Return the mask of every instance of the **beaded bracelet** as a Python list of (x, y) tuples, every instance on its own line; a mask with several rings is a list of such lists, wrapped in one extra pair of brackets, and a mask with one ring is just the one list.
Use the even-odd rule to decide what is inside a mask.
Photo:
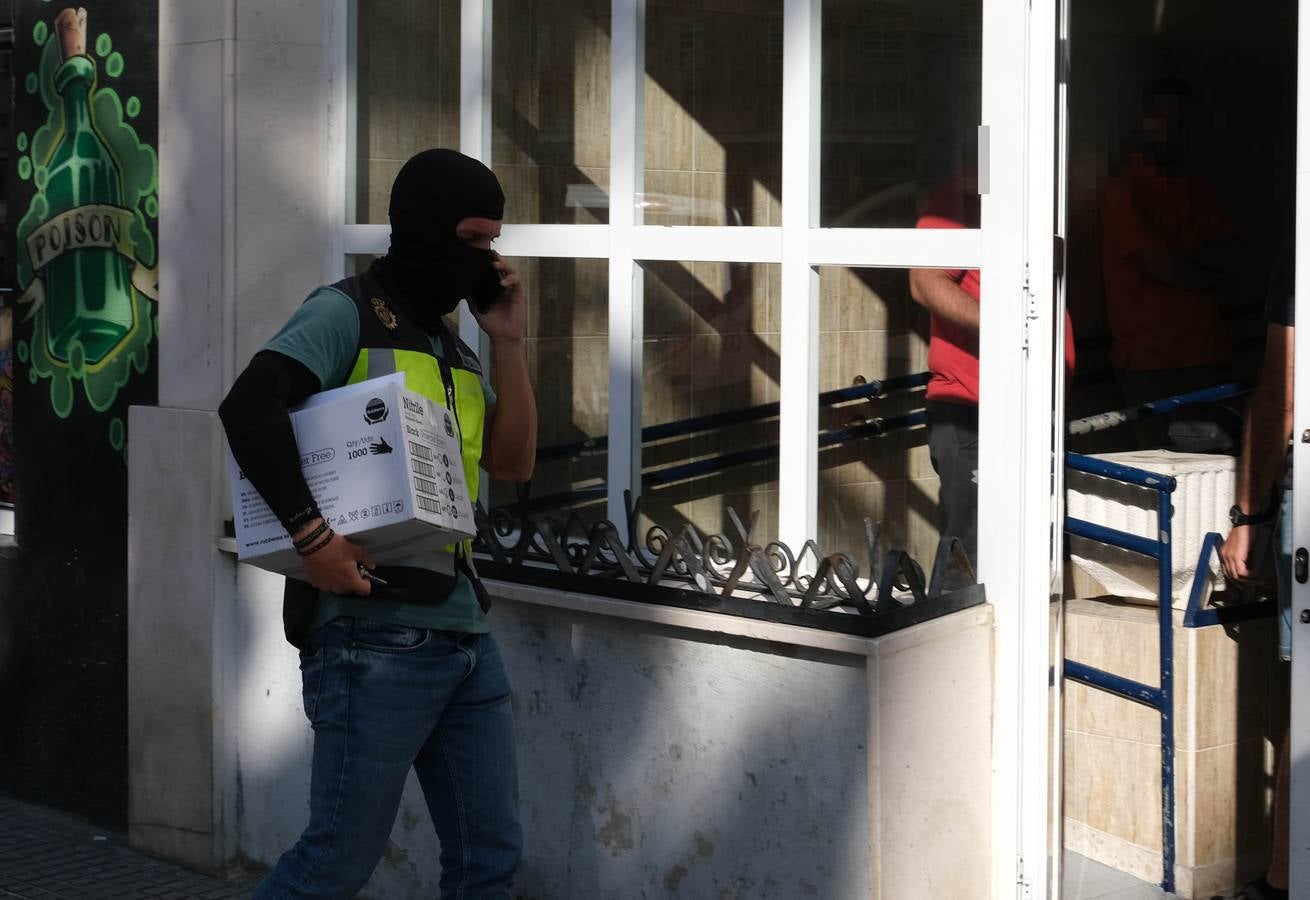
[(298, 551), (312, 544), (330, 527), (326, 519), (323, 519), (317, 527), (304, 537), (292, 543)]
[(307, 557), (317, 552), (327, 546), (335, 536), (335, 532), (329, 527), (326, 532), (326, 537), (317, 544), (307, 549), (303, 549), (297, 548), (297, 552), (302, 558)]

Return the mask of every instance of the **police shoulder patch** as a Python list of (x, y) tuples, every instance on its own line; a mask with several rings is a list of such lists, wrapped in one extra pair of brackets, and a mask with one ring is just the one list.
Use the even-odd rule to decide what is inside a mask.
[(382, 325), (390, 331), (394, 331), (398, 326), (398, 321), (396, 315), (383, 300), (377, 297), (373, 297), (370, 302), (374, 311)]

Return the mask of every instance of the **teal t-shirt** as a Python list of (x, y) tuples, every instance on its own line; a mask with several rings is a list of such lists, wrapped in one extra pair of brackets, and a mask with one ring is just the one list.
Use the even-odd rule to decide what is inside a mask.
[[(358, 349), (359, 327), (357, 308), (352, 300), (333, 287), (317, 289), (264, 347), (296, 360), (317, 376), (324, 391), (344, 385), (354, 365)], [(416, 604), (320, 592), (318, 609), (311, 628), (316, 628), (339, 616), (354, 616), (392, 624), (451, 631), (477, 633), (489, 631), (489, 627), (470, 582), (464, 574), (457, 572), (456, 587), (445, 600), (434, 604)], [(495, 392), (483, 376), (481, 380), (488, 409), (497, 402)], [(401, 565), (426, 566), (422, 555), (395, 562)], [(443, 348), (439, 340), (432, 339), (433, 354), (443, 357)]]

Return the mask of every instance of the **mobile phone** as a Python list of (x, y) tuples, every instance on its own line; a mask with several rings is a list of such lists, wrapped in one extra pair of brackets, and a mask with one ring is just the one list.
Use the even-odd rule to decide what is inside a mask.
[(503, 275), (493, 265), (483, 274), (474, 288), (472, 295), (469, 299), (478, 313), (484, 314), (489, 311), (491, 307), (505, 295), (505, 288), (499, 283)]

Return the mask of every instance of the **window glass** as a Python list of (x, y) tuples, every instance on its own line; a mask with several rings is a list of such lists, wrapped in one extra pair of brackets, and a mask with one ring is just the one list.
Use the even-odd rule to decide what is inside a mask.
[[(939, 504), (939, 478), (930, 459), (928, 428), (924, 424), (929, 315), (910, 298), (909, 272), (903, 269), (845, 268), (821, 268), (820, 347), (820, 432), (818, 510), (818, 543), (824, 554), (846, 553), (866, 578), (869, 573), (865, 517), (879, 527), (885, 548), (906, 549), (929, 575), (944, 521)], [(833, 394), (846, 388), (848, 395)]]
[(643, 264), (645, 296), (641, 420), (643, 427), (662, 426), (673, 433), (644, 442), (643, 536), (652, 524), (674, 533), (689, 523), (706, 536), (722, 532), (738, 550), (742, 546), (727, 509), (732, 508), (747, 527), (758, 514), (751, 540), (763, 544), (776, 538), (778, 507), (778, 425), (776, 405), (744, 420), (724, 417), (778, 401), (780, 362), (779, 306), (780, 266), (759, 264), (650, 262)]
[(356, 156), (354, 170), (354, 215), (347, 217), (358, 223), (386, 224), (390, 186), (403, 163), (419, 151), (435, 147), (459, 148), (459, 0), (357, 0), (355, 112), (356, 118)]
[[(517, 512), (534, 511), (562, 519), (575, 510), (588, 522), (606, 518), (605, 480), (607, 465), (606, 451), (585, 446), (606, 435), (608, 428), (608, 266), (605, 260), (580, 260), (511, 258), (506, 261), (519, 272), (528, 294), (527, 351), (530, 380), (534, 387), (538, 410), (538, 461), (529, 490), (519, 486), (494, 482), (491, 491), (492, 506)], [(494, 386), (494, 353), (488, 361)]]
[(820, 226), (829, 227), (914, 227), (927, 199), (954, 179), (976, 180), (977, 128), (981, 120), (982, 0), (822, 0), (822, 37)]
[(493, 165), (505, 188), (507, 196), (506, 221), (516, 223), (595, 223), (608, 221), (610, 118), (609, 0), (517, 0), (494, 5), (493, 53)]
[(717, 4), (712, 10), (699, 3), (653, 0), (647, 3), (646, 45), (644, 194), (640, 202), (647, 224), (694, 225), (776, 225), (780, 223), (782, 90), (782, 3), (774, 0), (744, 4)]

